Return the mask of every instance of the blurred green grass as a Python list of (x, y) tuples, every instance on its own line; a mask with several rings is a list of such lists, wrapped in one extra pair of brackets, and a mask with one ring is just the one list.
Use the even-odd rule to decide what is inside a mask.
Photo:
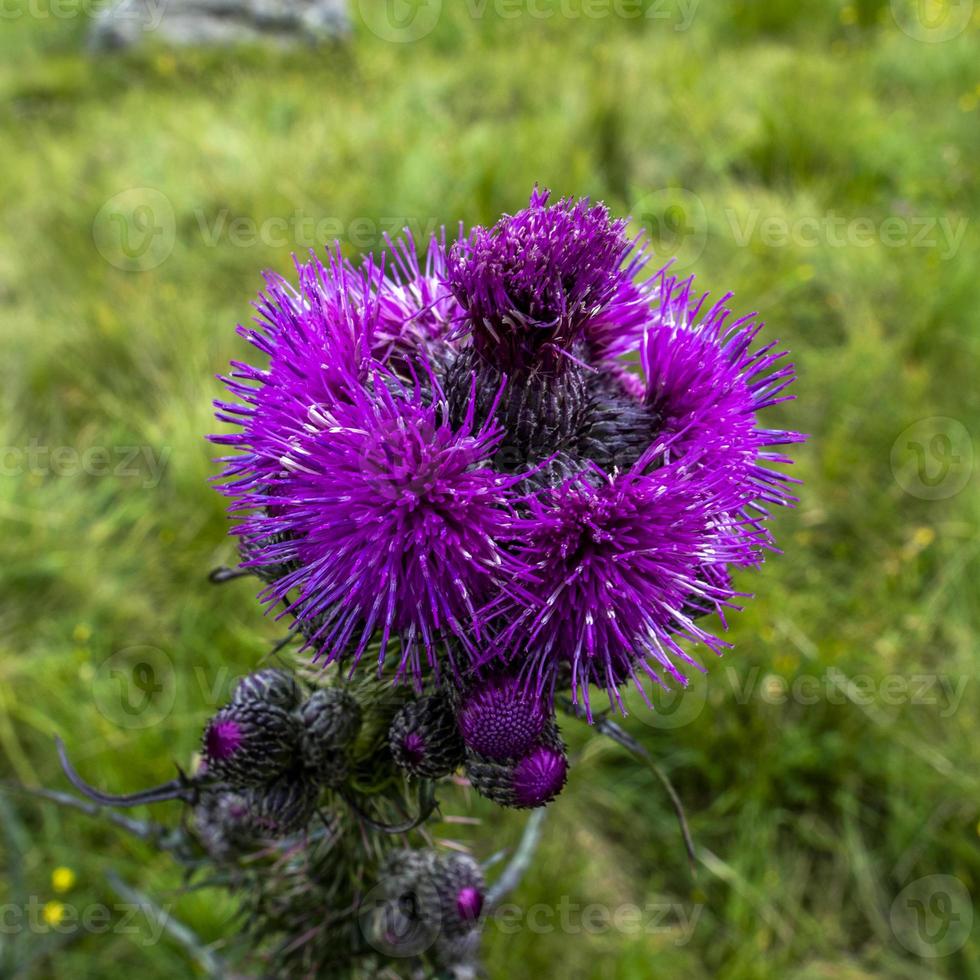
[[(639, 710), (627, 722), (674, 778), (705, 859), (692, 883), (668, 802), (654, 781), (612, 745), (571, 732), (577, 756), (568, 790), (549, 816), (541, 857), (515, 900), (525, 909), (519, 928), (492, 922), (486, 939), (490, 976), (595, 978), (911, 978), (980, 976), (976, 938), (937, 958), (914, 939), (893, 905), (911, 882), (941, 873), (980, 894), (977, 721), (978, 503), (975, 472), (961, 491), (936, 500), (904, 491), (892, 468), (893, 447), (911, 424), (947, 417), (980, 432), (978, 189), (980, 62), (976, 20), (953, 39), (928, 44), (899, 28), (891, 5), (877, 0), (696, 4), (688, 26), (680, 6), (658, 5), (665, 17), (565, 17), (558, 2), (551, 18), (445, 8), (433, 31), (413, 43), (387, 43), (360, 24), (350, 46), (286, 52), (144, 52), (96, 59), (81, 52), (85, 21), (24, 3), (0, 33), (2, 418), (3, 603), (0, 607), (0, 777), (62, 787), (51, 739), (60, 733), (92, 780), (121, 791), (164, 779), (192, 753), (206, 712), (277, 634), (245, 581), (210, 589), (205, 572), (234, 558), (207, 443), (217, 373), (245, 351), (232, 326), (247, 319), (264, 267), (282, 271), (329, 226), (349, 254), (378, 245), (383, 229), (485, 221), (520, 206), (536, 180), (559, 194), (590, 194), (646, 222), (659, 256), (678, 251), (705, 289), (734, 292), (737, 310), (759, 309), (799, 366), (798, 400), (774, 415), (812, 437), (796, 454), (802, 503), (775, 523), (785, 553), (740, 583), (759, 596), (730, 625), (734, 650), (652, 721)], [(212, 941), (221, 937), (233, 907), (210, 892), (183, 895), (171, 861), (96, 821), (12, 796), (0, 797), (0, 908), (56, 899), (79, 910), (115, 901), (103, 878), (110, 865)], [(0, 929), (0, 977), (34, 957), (22, 975), (55, 978), (174, 977), (193, 973), (181, 947), (138, 933)], [(155, 268), (129, 272), (103, 207), (130, 188), (156, 188), (173, 214), (172, 248)], [(165, 685), (142, 715), (118, 709), (110, 658), (137, 646), (155, 647)], [(592, 903), (653, 909), (638, 928), (589, 927), (580, 909)], [(521, 823), (476, 807), (489, 820), (470, 834), (481, 857), (516, 837)], [(73, 891), (56, 897), (49, 876), (61, 864), (77, 872)], [(109, 473), (79, 472), (78, 458), (102, 448)], [(145, 447), (143, 463), (124, 467), (120, 447)]]

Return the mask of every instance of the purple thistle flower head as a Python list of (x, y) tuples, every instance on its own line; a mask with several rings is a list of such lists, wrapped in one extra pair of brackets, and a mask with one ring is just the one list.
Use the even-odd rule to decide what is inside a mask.
[(466, 317), (466, 324), (478, 353), (502, 372), (559, 369), (572, 348), (585, 339), (589, 323), (601, 321), (610, 304), (619, 305), (625, 321), (643, 305), (640, 291), (633, 290), (631, 280), (638, 267), (635, 262), (623, 270), (623, 262), (636, 244), (626, 236), (626, 220), (612, 220), (606, 207), (568, 198), (548, 206), (549, 192), (534, 190), (528, 207), (514, 215), (505, 215), (491, 228), (475, 227), (467, 240), (456, 242), (450, 250), (448, 274), (450, 288)]
[[(388, 244), (391, 273), (369, 256), (358, 271), (336, 251), (325, 264), (313, 253), (308, 263), (297, 263), (298, 289), (276, 274), (266, 274), (267, 288), (256, 304), (255, 328), (238, 327), (239, 334), (269, 359), (265, 369), (235, 360), (231, 374), (221, 379), (239, 402), (215, 401), (217, 419), (241, 427), (238, 433), (210, 436), (212, 442), (232, 447), (239, 454), (226, 458), (225, 492), (232, 496), (273, 483), (282, 473), (281, 460), (304, 430), (310, 408), (349, 399), (351, 390), (365, 382), (373, 363), (421, 356), (459, 314), (445, 281), (445, 243), (433, 237), (423, 271), (411, 238)], [(263, 555), (249, 560), (251, 566), (262, 567)]]
[(640, 673), (662, 684), (664, 672), (682, 684), (687, 682), (671, 658), (695, 664), (678, 642), (680, 636), (718, 648), (721, 642), (700, 628), (683, 609), (697, 599), (724, 607), (734, 594), (724, 582), (702, 573), (704, 568), (751, 560), (751, 538), (725, 516), (740, 500), (720, 478), (705, 481), (695, 468), (677, 464), (649, 470), (667, 451), (669, 440), (656, 445), (630, 471), (610, 476), (596, 467), (556, 489), (527, 501), (527, 514), (514, 520), (518, 556), (528, 568), (525, 592), (534, 598), (523, 606), (504, 600), (503, 647), (521, 656), (520, 671), (536, 692), (549, 694), (560, 666), (568, 671), (576, 701), (581, 697), (589, 711), (589, 684), (606, 688), (612, 704), (622, 707), (617, 687), (632, 678), (642, 692)]
[(799, 433), (758, 427), (757, 412), (791, 398), (785, 391), (795, 378), (792, 364), (779, 364), (786, 352), (776, 352), (774, 342), (753, 351), (752, 346), (762, 327), (753, 313), (726, 325), (730, 312), (725, 305), (732, 295), (725, 296), (705, 312), (707, 296), (692, 297), (693, 277), (681, 282), (669, 276), (661, 284), (660, 305), (642, 340), (640, 356), (645, 378), (644, 403), (658, 416), (663, 433), (675, 435), (667, 458), (698, 457), (699, 466), (714, 473), (725, 471), (733, 485), (741, 489), (757, 513), (765, 515), (765, 504), (784, 505), (793, 501), (786, 488), (791, 479), (765, 464), (791, 462), (786, 456), (768, 451), (770, 447), (803, 441)]
[(478, 683), (466, 696), (458, 713), (457, 719), (463, 739), (469, 749), (491, 759), (501, 761), (525, 755), (541, 736), (549, 717), (541, 699), (528, 692), (517, 677), (501, 677)]
[[(378, 671), (397, 640), (396, 678), (447, 683), (462, 697), (452, 732), (464, 737), (488, 781), (510, 800), (515, 789), (501, 773), (538, 752), (556, 683), (567, 679), (590, 718), (589, 688), (597, 684), (621, 708), (619, 686), (642, 679), (686, 681), (678, 664), (695, 664), (683, 643), (725, 646), (695, 621), (731, 607), (736, 595), (728, 567), (758, 564), (771, 542), (765, 523), (770, 505), (792, 503), (789, 477), (771, 467), (789, 461), (775, 448), (802, 440), (797, 433), (761, 427), (757, 413), (786, 399), (794, 371), (772, 344), (754, 347), (762, 325), (751, 316), (729, 322), (728, 295), (712, 307), (664, 269), (641, 282), (647, 255), (603, 205), (565, 199), (550, 205), (548, 193), (534, 190), (528, 207), (448, 244), (433, 238), (422, 263), (410, 235), (355, 268), (338, 253), (298, 265), (298, 287), (270, 276), (254, 329), (239, 329), (269, 360), (264, 369), (236, 362), (226, 382), (236, 401), (218, 403), (218, 418), (239, 428), (214, 440), (230, 447), (222, 489), (233, 500), (244, 563), (266, 578), (265, 601), (283, 605), (321, 661), (357, 665), (370, 644), (379, 646)], [(399, 764), (410, 773), (426, 765), (412, 756), (430, 748), (405, 736)], [(629, 372), (624, 356), (638, 358), (643, 376)], [(508, 681), (479, 681), (483, 669)]]
[(383, 264), (369, 264), (372, 295), (377, 309), (376, 352), (381, 360), (388, 361), (400, 355), (413, 354), (446, 341), (462, 314), (447, 282), (447, 249), (445, 233), (431, 237), (424, 264), (420, 261), (411, 233), (406, 229), (405, 238), (394, 241), (386, 237), (387, 250)]
[(540, 745), (534, 749), (514, 767), (513, 784), (514, 795), (518, 806), (528, 808), (543, 806), (557, 796), (563, 788), (567, 777), (567, 760), (563, 752), (550, 745)]
[(408, 673), (419, 686), (426, 668), (438, 671), (439, 637), (454, 634), (463, 650), (471, 650), (481, 627), (475, 611), (493, 591), (493, 583), (516, 568), (498, 541), (508, 513), (510, 489), (520, 478), (496, 473), (488, 462), (502, 435), (491, 418), (476, 428), (472, 400), (457, 429), (451, 426), (445, 399), (434, 373), (424, 366), (411, 381), (403, 381), (375, 366), (364, 384), (349, 383), (344, 397), (329, 403), (308, 402), (301, 420), (280, 424), (278, 473), (240, 501), (254, 511), (235, 531), (256, 541), (257, 561), (284, 562), (293, 569), (268, 587), (263, 596), (272, 604), (283, 600), (326, 663), (351, 652), (354, 666), (378, 630), (382, 661), (393, 634), (401, 638), (398, 677)]
[(329, 663), (352, 648), (355, 665), (376, 628), (381, 629), (380, 658), (384, 657), (393, 632), (401, 638), (399, 677), (408, 670), (420, 685), (425, 666), (438, 672), (437, 643), (440, 633), (452, 633), (467, 650), (479, 635), (478, 604), (491, 592), (494, 581), (514, 568), (498, 542), (507, 515), (508, 491), (517, 479), (500, 475), (487, 465), (501, 434), (491, 421), (474, 430), (472, 406), (459, 429), (451, 428), (443, 395), (436, 391), (434, 402), (419, 383), (408, 386), (375, 373), (370, 390), (357, 388), (349, 403), (309, 409), (306, 437), (281, 461), (288, 474), (278, 485), (281, 512), (262, 521), (262, 531), (283, 533), (293, 544), (299, 570), (276, 583), (269, 592), (278, 601), (295, 588), (299, 595), (289, 609), (300, 621), (317, 620), (309, 638)]
[(308, 264), (297, 263), (298, 289), (277, 275), (267, 274), (267, 288), (256, 304), (256, 329), (239, 327), (238, 332), (269, 359), (264, 370), (242, 362), (232, 362), (233, 373), (221, 380), (242, 403), (216, 401), (218, 420), (241, 426), (243, 431), (225, 436), (211, 436), (212, 441), (242, 450), (242, 455), (230, 458), (226, 477), (257, 475), (273, 478), (281, 471), (278, 461), (311, 404), (333, 402), (352, 383), (362, 377), (375, 343), (376, 309), (366, 302), (375, 273), (370, 269), (359, 275), (337, 252), (325, 265), (313, 254)]
[(473, 788), (483, 796), (502, 806), (521, 809), (544, 806), (557, 796), (564, 787), (568, 765), (564, 746), (555, 727), (545, 729), (541, 740), (519, 759), (496, 761), (470, 752), (466, 762), (466, 773)]

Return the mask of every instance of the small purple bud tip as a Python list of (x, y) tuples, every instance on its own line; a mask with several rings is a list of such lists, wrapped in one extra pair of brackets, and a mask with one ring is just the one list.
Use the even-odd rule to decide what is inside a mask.
[(207, 756), (212, 759), (219, 760), (225, 760), (231, 757), (241, 746), (243, 739), (240, 727), (233, 719), (224, 719), (210, 723), (205, 736), (205, 747)]
[(412, 763), (417, 765), (422, 763), (426, 755), (426, 748), (424, 740), (421, 735), (416, 732), (409, 732), (404, 738), (402, 742), (402, 750), (406, 758)]
[(458, 893), (456, 899), (456, 907), (459, 917), (466, 921), (473, 921), (479, 918), (483, 907), (483, 896), (479, 889), (469, 886), (461, 889)]
[(534, 807), (543, 805), (558, 795), (564, 785), (567, 771), (567, 761), (562, 753), (548, 746), (538, 746), (515, 767), (513, 778), (513, 785), (515, 796), (519, 804), (526, 807)]
[(518, 680), (511, 678), (493, 680), (473, 690), (465, 700), (458, 716), (459, 729), (464, 741), (470, 749), (488, 758), (502, 761), (523, 757), (538, 740), (546, 724), (546, 714), (540, 700), (526, 693)]

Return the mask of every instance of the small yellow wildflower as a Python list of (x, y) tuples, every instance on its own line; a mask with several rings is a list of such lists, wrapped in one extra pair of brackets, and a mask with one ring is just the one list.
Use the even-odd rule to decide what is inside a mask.
[(73, 870), (65, 866), (61, 866), (54, 869), (52, 873), (51, 880), (54, 891), (59, 894), (63, 894), (69, 891), (74, 885), (76, 881), (76, 876)]
[(64, 904), (55, 900), (45, 903), (42, 909), (42, 917), (44, 922), (50, 926), (56, 926), (62, 921), (65, 912), (65, 908)]

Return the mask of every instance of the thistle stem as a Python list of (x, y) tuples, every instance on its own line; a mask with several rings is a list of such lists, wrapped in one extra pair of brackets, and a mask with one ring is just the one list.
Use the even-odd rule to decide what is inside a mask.
[(40, 787), (30, 787), (14, 783), (4, 783), (8, 788), (66, 807), (74, 809), (90, 816), (107, 817), (111, 823), (146, 841), (162, 847), (162, 839), (171, 831), (162, 825), (134, 819), (111, 811), (106, 812), (101, 804), (78, 798), (69, 794)]
[[(676, 815), (687, 854), (692, 877), (697, 877), (697, 856), (682, 803), (666, 773), (654, 760), (647, 749), (637, 740), (609, 718), (603, 715), (595, 719), (591, 727), (616, 742), (645, 764), (658, 779), (667, 793)], [(564, 711), (577, 719), (589, 723), (585, 709), (566, 698), (560, 698), (559, 701)]]
[(525, 825), (521, 840), (513, 857), (496, 881), (487, 891), (486, 899), (488, 907), (492, 908), (498, 904), (502, 898), (515, 889), (519, 884), (530, 865), (540, 839), (541, 829), (547, 810), (541, 807), (532, 812)]
[(182, 772), (175, 780), (137, 793), (120, 795), (106, 794), (87, 783), (76, 771), (68, 758), (66, 749), (62, 740), (56, 737), (55, 741), (62, 769), (69, 780), (76, 789), (91, 800), (104, 806), (129, 807), (178, 799), (191, 803), (196, 801), (197, 788)]
[(214, 569), (208, 574), (208, 581), (213, 584), (219, 585), (240, 578), (253, 576), (255, 572), (251, 569), (234, 569), (222, 566)]
[(106, 876), (109, 886), (125, 901), (139, 906), (147, 912), (151, 912), (162, 928), (188, 952), (207, 976), (219, 980), (226, 980), (230, 975), (225, 963), (211, 950), (202, 941), (190, 928), (174, 918), (169, 909), (162, 908), (141, 892), (128, 885), (110, 871)]

